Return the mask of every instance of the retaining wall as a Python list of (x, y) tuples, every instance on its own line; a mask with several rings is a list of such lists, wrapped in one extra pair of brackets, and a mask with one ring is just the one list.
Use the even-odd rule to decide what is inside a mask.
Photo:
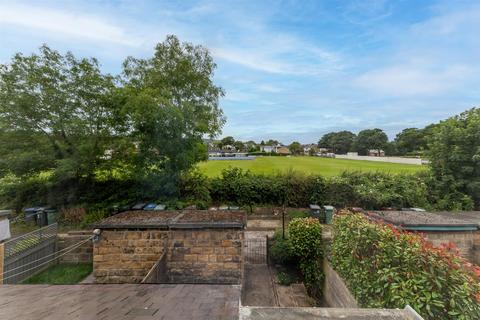
[(322, 290), (323, 298), (322, 296), (323, 301), (328, 307), (337, 308), (358, 308), (358, 305), (353, 295), (351, 294), (342, 278), (338, 274), (331, 266), (327, 259), (324, 259), (323, 264), (323, 269), (325, 274), (325, 278), (324, 283)]

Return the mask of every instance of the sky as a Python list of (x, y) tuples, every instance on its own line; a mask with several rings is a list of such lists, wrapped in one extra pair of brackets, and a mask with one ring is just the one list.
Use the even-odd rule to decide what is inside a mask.
[(299, 141), (303, 143), (316, 142), (324, 134), (331, 131), (348, 130), (355, 132), (368, 128), (381, 128), (392, 138), (405, 127), (420, 127), (444, 119), (480, 104), (480, 1), (357, 0), (347, 1), (319, 0), (193, 1), (189, 0), (167, 1), (152, 0), (80, 1), (0, 1), (0, 63), (7, 63), (16, 51), (31, 55), (44, 43), (61, 52), (72, 51), (77, 57), (97, 57), (106, 73), (120, 74), (122, 61), (128, 56), (146, 58), (152, 56), (155, 44), (163, 41), (168, 34), (175, 34), (182, 40), (208, 47), (217, 65), (214, 80), (227, 91), (220, 104), (228, 120), (221, 136), (231, 135), (240, 140), (261, 140), (276, 139), (284, 143)]

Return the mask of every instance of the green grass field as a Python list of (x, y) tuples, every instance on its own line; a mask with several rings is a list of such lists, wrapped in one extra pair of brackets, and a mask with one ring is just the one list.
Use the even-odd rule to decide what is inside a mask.
[(220, 175), (222, 170), (229, 167), (237, 167), (257, 173), (270, 174), (292, 170), (309, 174), (316, 174), (326, 176), (333, 176), (338, 175), (344, 171), (362, 171), (396, 173), (412, 173), (427, 169), (425, 166), (367, 161), (340, 159), (313, 157), (259, 157), (253, 160), (215, 160), (203, 162), (199, 164), (199, 168), (208, 176), (212, 177)]

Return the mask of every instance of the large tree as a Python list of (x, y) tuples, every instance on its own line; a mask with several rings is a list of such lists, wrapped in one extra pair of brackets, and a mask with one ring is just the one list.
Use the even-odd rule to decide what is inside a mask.
[(352, 150), (353, 145), (355, 138), (355, 134), (349, 131), (341, 131), (337, 132), (330, 132), (322, 136), (318, 143), (318, 147), (330, 149), (334, 153), (340, 154), (344, 154)]
[(430, 158), (432, 171), (445, 190), (451, 189), (453, 185), (457, 189), (471, 196), (474, 200), (477, 207), (480, 207), (480, 109), (474, 108), (441, 122), (433, 128), (433, 134), (429, 136), (429, 149), (428, 153)]
[(125, 106), (125, 119), (132, 137), (138, 144), (139, 153), (136, 157), (137, 171), (149, 174), (153, 173), (168, 178), (172, 192), (181, 173), (191, 168), (195, 162), (206, 159), (206, 149), (201, 137), (214, 136), (219, 133), (225, 121), (219, 102), (224, 93), (222, 88), (214, 84), (213, 77), (216, 66), (208, 50), (203, 47), (180, 41), (176, 36), (168, 36), (166, 40), (155, 47), (154, 57), (147, 59), (137, 59), (130, 57), (124, 63), (123, 81), (126, 99)]
[(388, 145), (388, 136), (380, 129), (377, 128), (373, 129), (369, 129), (363, 130), (359, 132), (355, 141), (355, 148), (358, 153), (362, 155), (366, 155), (369, 150), (384, 150)]
[(115, 132), (112, 126), (115, 111), (109, 99), (116, 90), (112, 76), (102, 74), (96, 59), (78, 59), (70, 53), (63, 55), (43, 45), (38, 53), (27, 56), (17, 53), (9, 64), (0, 65), (0, 130), (2, 137), (2, 151), (0, 155), (0, 161), (5, 171), (21, 176), (39, 172), (45, 170), (53, 170), (54, 174), (63, 179), (79, 179), (93, 174), (95, 169), (102, 161), (102, 157)]

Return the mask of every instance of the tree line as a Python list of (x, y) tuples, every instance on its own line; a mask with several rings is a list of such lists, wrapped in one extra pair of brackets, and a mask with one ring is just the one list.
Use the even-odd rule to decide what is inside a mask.
[(420, 156), (425, 154), (428, 148), (428, 138), (432, 135), (435, 125), (433, 124), (422, 129), (414, 128), (407, 128), (398, 133), (393, 141), (389, 141), (388, 137), (383, 130), (377, 128), (373, 129), (368, 129), (360, 131), (357, 135), (349, 131), (330, 132), (324, 135), (318, 142), (318, 146), (322, 148), (326, 148), (337, 154), (344, 154), (348, 152), (357, 152), (361, 155), (367, 155), (369, 150), (383, 150), (386, 155), (397, 156)]

